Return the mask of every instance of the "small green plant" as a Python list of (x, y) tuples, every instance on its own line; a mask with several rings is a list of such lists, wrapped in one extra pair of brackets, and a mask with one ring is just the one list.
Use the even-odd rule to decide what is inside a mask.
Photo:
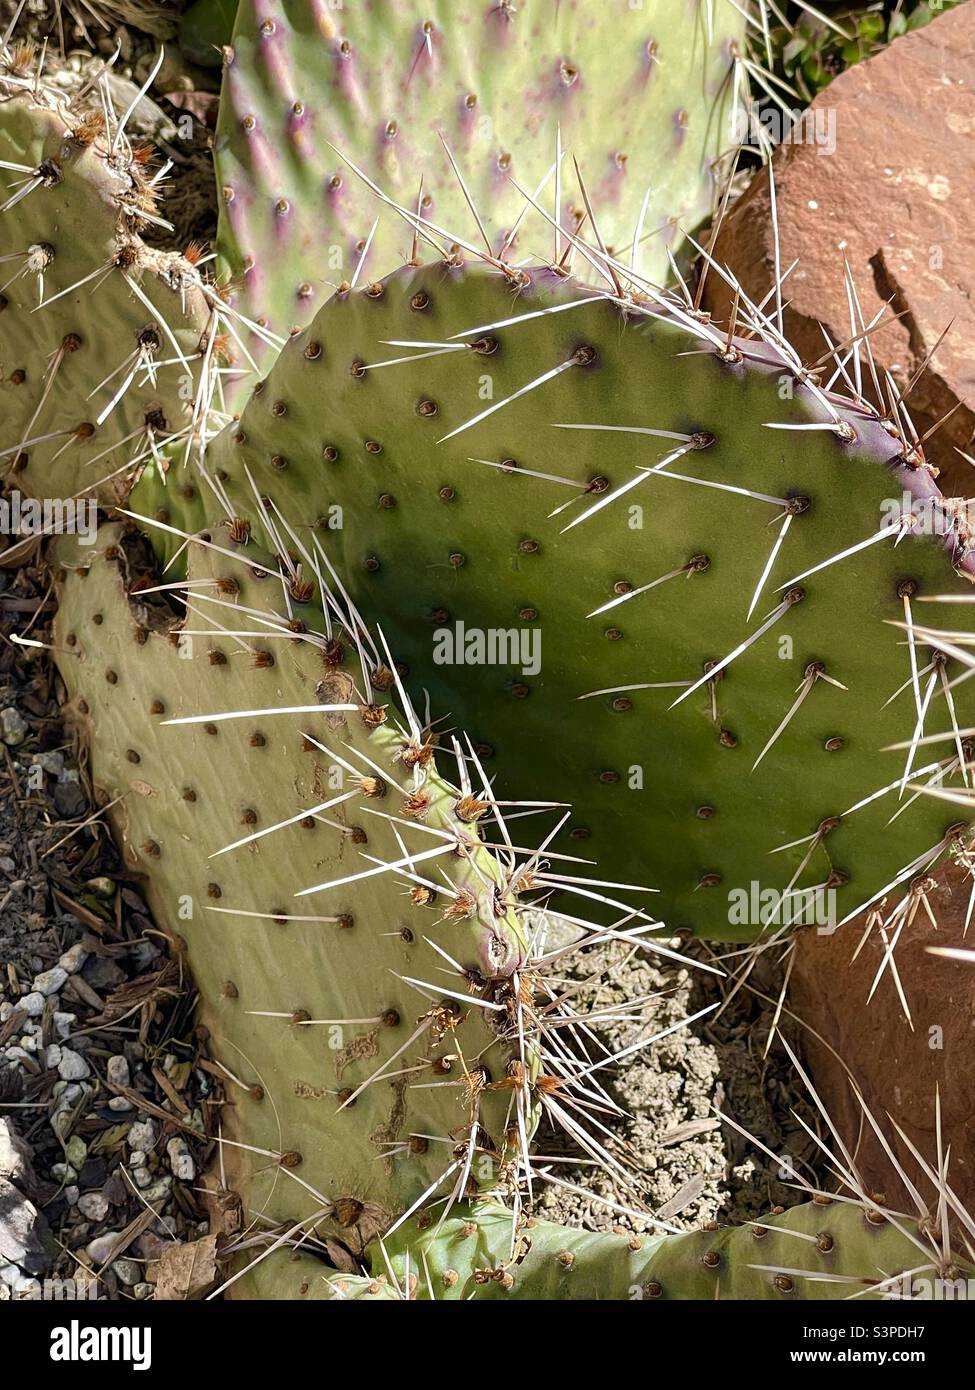
[(957, 0), (879, 0), (869, 6), (835, 10), (830, 6), (828, 17), (812, 14), (795, 5), (798, 12), (789, 28), (778, 26), (770, 32), (776, 68), (806, 102), (810, 101), (842, 71), (865, 60), (898, 37), (925, 26), (942, 11), (952, 8)]

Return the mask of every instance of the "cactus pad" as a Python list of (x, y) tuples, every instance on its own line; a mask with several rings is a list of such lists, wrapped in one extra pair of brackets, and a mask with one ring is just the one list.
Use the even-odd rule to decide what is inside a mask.
[[(761, 1301), (872, 1299), (902, 1292), (901, 1271), (923, 1269), (931, 1287), (936, 1279), (955, 1281), (964, 1271), (932, 1247), (925, 1264), (924, 1243), (914, 1222), (898, 1217), (891, 1221), (878, 1209), (822, 1197), (747, 1225), (661, 1236), (582, 1232), (544, 1221), (528, 1221), (520, 1230), (512, 1252), (512, 1212), (488, 1200), (454, 1212), (440, 1228), (428, 1212), (412, 1218), (371, 1258), (371, 1276), (357, 1277), (331, 1273), (309, 1256), (293, 1262), (274, 1256), (254, 1277), (263, 1296), (309, 1299), (527, 1300), (536, 1301), (598, 1300), (656, 1302), (715, 1299)], [(920, 1280), (914, 1293), (925, 1296)]]
[[(584, 199), (592, 200), (598, 237), (627, 258), (639, 233), (635, 263), (655, 281), (670, 279), (669, 252), (679, 249), (678, 225), (689, 231), (709, 213), (713, 198), (712, 162), (731, 144), (735, 54), (746, 29), (741, 8), (724, 0), (656, 0), (647, 8), (618, 0), (595, 5), (519, 0), (519, 4), (440, 0), (333, 6), (325, 0), (242, 0), (226, 64), (215, 155), (222, 205), (219, 245), (239, 288), (236, 301), (252, 318), (265, 318), (280, 335), (307, 322), (332, 286), (357, 277), (363, 286), (410, 257), (415, 227), (386, 208), (373, 228), (379, 207), (353, 164), (394, 200), (432, 225), (419, 242), (449, 245), (444, 228), (513, 263), (550, 254), (557, 231), (524, 200), (527, 193), (569, 230), (594, 238)], [(557, 248), (584, 277), (592, 270), (563, 237)], [(584, 196), (571, 163), (575, 156), (587, 185)], [(564, 157), (555, 175), (557, 131)], [(463, 184), (452, 168), (451, 156), (463, 170)]]
[[(543, 271), (516, 287), (483, 267), (406, 267), (366, 291), (338, 294), (285, 350), (234, 426), (215, 441), (209, 457), (243, 515), (251, 515), (243, 469), (290, 514), (320, 519), (338, 506), (345, 521), (333, 540), (353, 598), (365, 614), (390, 626), (412, 682), (496, 755), (500, 794), (518, 796), (539, 782), (575, 811), (554, 846), (594, 859), (604, 879), (646, 882), (661, 890), (654, 906), (667, 925), (721, 938), (749, 938), (790, 921), (836, 922), (898, 882), (903, 888), (958, 844), (959, 809), (917, 791), (922, 782), (956, 782), (961, 740), (950, 731), (975, 724), (961, 664), (925, 644), (920, 599), (967, 587), (973, 568), (968, 546), (924, 465), (913, 463), (881, 420), (810, 383), (786, 357), (758, 341), (731, 344), (685, 315), (615, 302)], [(921, 729), (942, 741), (904, 750)], [(767, 892), (808, 896), (780, 899), (769, 924)], [(496, 643), (497, 634), (526, 639), (520, 652)], [(950, 615), (963, 626), (971, 609), (960, 604)]]
[(210, 312), (198, 270), (183, 256), (147, 247), (137, 232), (156, 212), (156, 193), (145, 150), (130, 145), (124, 131), (108, 134), (96, 94), (68, 105), (62, 95), (33, 80), (31, 49), (26, 46), (8, 51), (0, 75), (0, 174), (4, 186), (0, 219), (0, 407), (4, 423), (0, 469), (23, 492), (38, 498), (70, 498), (84, 491), (110, 502), (127, 490), (132, 461), (151, 454), (153, 448), (190, 427)]
[[(249, 1213), (271, 1221), (321, 1215), (321, 1225), (360, 1245), (430, 1188), (486, 1179), (504, 1150), (513, 1090), (489, 1087), (506, 1076), (510, 978), (525, 956), (524, 931), (495, 857), (481, 846), (477, 820), (487, 808), (451, 789), (432, 766), (432, 749), (387, 704), (391, 672), (374, 666), (370, 694), (348, 635), (302, 641), (312, 628), (329, 629), (307, 589), (279, 587), (272, 560), (249, 545), (245, 559), (196, 545), (191, 548), (187, 622), (178, 633), (144, 600), (130, 607), (123, 580), (142, 573), (118, 528), (104, 527), (96, 547), (78, 551), (68, 537), (57, 543), (63, 580), (56, 638), (71, 699), (66, 711), (90, 743), (94, 781), (108, 799), (121, 798), (114, 820), (129, 868), (145, 873), (156, 918), (181, 937), (204, 1002), (203, 1015), (228, 1075), (221, 1162), (245, 1195)], [(253, 640), (222, 635), (230, 628), (256, 631)], [(278, 627), (253, 615), (281, 610)]]

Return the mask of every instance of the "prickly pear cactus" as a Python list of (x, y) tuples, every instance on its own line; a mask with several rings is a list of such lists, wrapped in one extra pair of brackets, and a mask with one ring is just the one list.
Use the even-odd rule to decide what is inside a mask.
[[(747, 25), (740, 6), (720, 0), (657, 0), (645, 8), (620, 0), (594, 5), (537, 0), (492, 4), (469, 0), (332, 5), (324, 0), (243, 0), (225, 65), (215, 157), (222, 204), (219, 244), (237, 287), (235, 303), (283, 335), (307, 322), (331, 287), (356, 279), (364, 286), (411, 256), (411, 247), (450, 246), (456, 237), (514, 264), (552, 253), (585, 279), (595, 272), (553, 223), (610, 246), (657, 282), (670, 280), (669, 254), (710, 211), (715, 183), (711, 164), (733, 141), (734, 64)], [(405, 218), (379, 206), (362, 175), (408, 211)], [(527, 192), (553, 221), (526, 205)], [(576, 158), (586, 183), (583, 190), (572, 163)]]
[[(590, 1059), (548, 968), (547, 933), (559, 905), (582, 938), (664, 950), (630, 880), (657, 886), (667, 927), (740, 938), (848, 917), (894, 890), (912, 893), (939, 859), (967, 848), (972, 829), (931, 792), (967, 779), (972, 721), (967, 633), (928, 633), (913, 606), (975, 577), (965, 520), (941, 500), (919, 446), (831, 385), (861, 381), (848, 352), (827, 384), (780, 340), (781, 307), (743, 305), (748, 340), (718, 334), (685, 298), (658, 293), (681, 237), (711, 205), (714, 162), (728, 142), (747, 4), (671, 0), (653, 6), (520, 3), (338, 6), (317, 0), (244, 0), (227, 62), (218, 139), (225, 256), (236, 283), (219, 291), (188, 255), (150, 251), (137, 233), (157, 216), (159, 179), (101, 90), (67, 100), (41, 83), (29, 45), (0, 53), (0, 166), (10, 177), (0, 210), (0, 390), (7, 428), (0, 463), (25, 492), (123, 499), (141, 469), (130, 510), (156, 538), (107, 524), (92, 547), (62, 537), (55, 548), (61, 600), (53, 641), (75, 725), (129, 865), (191, 968), (227, 1086), (218, 1139), (221, 1179), (242, 1193), (257, 1258), (233, 1287), (250, 1298), (881, 1298), (907, 1269), (961, 1278), (945, 1232), (855, 1199), (819, 1199), (745, 1228), (637, 1237), (570, 1230), (533, 1219), (531, 1137), (543, 1112), (636, 1192), (610, 1123), (620, 1112), (599, 1074), (665, 1035), (644, 1032), (619, 1052)], [(253, 366), (266, 345), (284, 352), (227, 429), (222, 363)], [(512, 842), (502, 805), (565, 815), (534, 850)], [(606, 931), (573, 914), (579, 900), (616, 923)], [(939, 1221), (958, 1209), (939, 1164)], [(456, 765), (455, 785), (436, 767), (437, 745)], [(328, 286), (338, 293), (301, 331)]]
[[(529, 1220), (519, 1227), (510, 1210), (489, 1200), (455, 1210), (441, 1226), (430, 1212), (412, 1218), (371, 1254), (371, 1275), (350, 1277), (325, 1270), (315, 1259), (273, 1256), (254, 1275), (256, 1288), (295, 1299), (531, 1300), (596, 1300), (661, 1302), (679, 1300), (815, 1301), (905, 1296), (901, 1272), (919, 1269), (925, 1247), (914, 1222), (888, 1219), (880, 1210), (824, 1196), (745, 1226), (652, 1236), (577, 1231), (550, 1222)], [(965, 1267), (934, 1255), (928, 1279), (911, 1290), (917, 1297), (932, 1296), (935, 1279), (959, 1280)]]
[(23, 493), (42, 498), (70, 498), (82, 493), (110, 501), (127, 492), (135, 461), (143, 460), (168, 438), (183, 434), (193, 423), (202, 360), (214, 361), (212, 316), (198, 271), (186, 257), (146, 246), (137, 231), (157, 215), (155, 182), (146, 149), (131, 146), (120, 121), (109, 130), (97, 92), (79, 93), (72, 103), (35, 78), (38, 58), (29, 44), (3, 50), (0, 79), (0, 399), (4, 424), (0, 469)]
[(653, 884), (662, 921), (719, 938), (750, 937), (796, 923), (834, 924), (898, 883), (904, 888), (960, 843), (958, 809), (917, 791), (922, 782), (957, 783), (962, 731), (975, 722), (962, 665), (914, 634), (919, 599), (968, 586), (974, 559), (929, 474), (879, 419), (827, 392), (784, 354), (760, 342), (732, 343), (687, 315), (598, 294), (543, 270), (514, 284), (487, 268), (439, 264), (402, 270), (364, 290), (337, 294), (258, 385), (238, 424), (215, 440), (210, 457), (239, 513), (259, 523), (248, 478), (288, 513), (327, 523), (353, 601), (393, 630), (414, 691), (425, 690), (480, 742), (505, 796), (528, 795), (540, 779), (574, 814), (553, 845), (597, 862), (602, 879)]
[(531, 1105), (505, 1076), (519, 1046), (510, 1042), (511, 977), (526, 956), (522, 909), (498, 859), (482, 845), (478, 822), (491, 808), (475, 794), (452, 790), (434, 768), (430, 734), (394, 708), (388, 670), (321, 612), (322, 592), (299, 575), (282, 586), (275, 559), (213, 532), (214, 549), (192, 546), (186, 621), (177, 632), (148, 596), (131, 607), (125, 588), (145, 576), (119, 527), (105, 527), (91, 549), (60, 540), (61, 600), (55, 636), (70, 697), (67, 712), (91, 749), (93, 779), (108, 801), (120, 798), (114, 821), (129, 868), (145, 874), (156, 919), (177, 932), (186, 950), (218, 1054), (227, 1074), (220, 1168), (245, 1195), (248, 1212), (271, 1222), (320, 1215), (319, 1227), (359, 1247), (425, 1193), (445, 1196), (491, 1177), (508, 1143), (508, 1127), (531, 1126)]

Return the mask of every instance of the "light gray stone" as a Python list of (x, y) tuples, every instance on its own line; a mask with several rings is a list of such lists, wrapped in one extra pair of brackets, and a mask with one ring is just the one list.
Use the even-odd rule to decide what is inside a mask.
[(185, 1140), (179, 1135), (169, 1140), (166, 1147), (171, 1170), (174, 1176), (181, 1181), (191, 1181), (196, 1175), (195, 1163), (191, 1152)]
[(86, 1252), (94, 1265), (99, 1266), (104, 1264), (112, 1249), (119, 1238), (119, 1232), (108, 1232), (92, 1240), (86, 1248)]
[(137, 1121), (131, 1127), (127, 1137), (127, 1141), (131, 1149), (147, 1152), (154, 1148), (158, 1137), (158, 1130), (155, 1123), (151, 1118), (144, 1121)]
[(74, 974), (82, 968), (90, 953), (80, 941), (68, 949), (59, 959), (58, 966), (69, 974)]
[(58, 1071), (61, 1078), (67, 1081), (81, 1081), (90, 1076), (90, 1067), (86, 1059), (79, 1053), (67, 1048), (63, 1048), (61, 1060), (58, 1067)]
[(17, 1132), (10, 1118), (0, 1116), (0, 1177), (5, 1178), (28, 1187), (32, 1184), (31, 1152), (30, 1148)]
[(112, 1263), (111, 1268), (121, 1283), (128, 1287), (132, 1287), (140, 1282), (142, 1275), (141, 1267), (136, 1261), (126, 1258), (120, 1258)]
[(17, 709), (12, 705), (0, 711), (0, 739), (9, 746), (17, 746), (23, 742), (29, 730), (29, 725)]
[(45, 996), (56, 994), (68, 980), (68, 971), (59, 965), (37, 975), (33, 982), (33, 990), (38, 992)]
[(89, 1220), (99, 1222), (104, 1220), (108, 1214), (110, 1205), (107, 1199), (99, 1192), (87, 1192), (80, 1196), (77, 1203), (79, 1211)]
[(121, 1054), (116, 1054), (109, 1058), (106, 1067), (107, 1079), (114, 1085), (128, 1088), (131, 1083), (129, 1063), (125, 1056)]
[(27, 1274), (42, 1273), (51, 1266), (54, 1247), (46, 1219), (30, 1201), (7, 1179), (0, 1177), (0, 1260), (7, 1264), (16, 1263)]

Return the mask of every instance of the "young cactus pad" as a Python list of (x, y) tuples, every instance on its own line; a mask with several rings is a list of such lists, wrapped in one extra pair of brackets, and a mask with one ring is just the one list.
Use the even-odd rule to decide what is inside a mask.
[[(786, 353), (757, 340), (734, 343), (684, 312), (588, 290), (546, 270), (506, 277), (490, 267), (434, 265), (404, 268), (367, 289), (337, 294), (289, 345), (234, 425), (212, 444), (207, 465), (226, 479), (229, 506), (259, 526), (252, 485), (294, 516), (323, 519), (354, 603), (394, 633), (408, 681), (475, 738), (503, 796), (529, 796), (537, 785), (574, 809), (552, 847), (596, 861), (601, 879), (658, 887), (653, 910), (669, 926), (735, 940), (803, 921), (838, 922), (884, 892), (903, 891), (959, 843), (960, 808), (918, 790), (930, 781), (953, 785), (967, 746), (952, 732), (975, 724), (963, 662), (923, 627), (937, 607), (917, 601), (968, 588), (973, 559), (926, 466), (869, 410), (829, 394)], [(971, 608), (954, 604), (947, 627), (966, 626)]]
[(58, 91), (35, 79), (36, 58), (29, 44), (4, 50), (0, 67), (0, 301), (0, 411), (4, 419), (0, 471), (23, 493), (40, 498), (70, 498), (83, 493), (110, 501), (127, 492), (131, 461), (189, 427), (212, 316), (200, 276), (187, 258), (145, 246), (136, 230), (156, 214), (155, 189), (144, 149), (132, 147), (120, 122), (108, 132), (97, 91), (77, 94), (71, 103)]
[(635, 1236), (621, 1232), (583, 1232), (545, 1221), (531, 1219), (520, 1228), (512, 1251), (512, 1211), (491, 1200), (457, 1209), (441, 1224), (434, 1210), (413, 1217), (370, 1255), (371, 1276), (351, 1276), (327, 1272), (315, 1258), (274, 1255), (253, 1272), (255, 1296), (298, 1299), (543, 1300), (684, 1301), (736, 1300), (763, 1301), (871, 1299), (905, 1295), (901, 1272), (924, 1270), (912, 1292), (917, 1297), (932, 1296), (936, 1281), (964, 1279), (966, 1268), (945, 1257), (911, 1220), (896, 1216), (892, 1222), (879, 1209), (823, 1196), (747, 1225), (673, 1234)]
[[(357, 280), (364, 285), (410, 257), (413, 242), (441, 244), (443, 227), (512, 263), (555, 249), (585, 278), (593, 273), (582, 254), (525, 203), (525, 192), (570, 230), (592, 236), (584, 199), (590, 198), (602, 240), (661, 284), (671, 278), (669, 255), (713, 207), (713, 163), (734, 141), (731, 117), (738, 84), (735, 63), (745, 32), (744, 6), (720, 0), (655, 0), (645, 7), (618, 0), (573, 4), (544, 0), (431, 0), (333, 6), (325, 0), (242, 0), (226, 62), (214, 156), (222, 202), (219, 247), (238, 288), (234, 302), (252, 318), (266, 319), (280, 335), (307, 321), (335, 283)], [(366, 178), (409, 211), (405, 219), (379, 210)], [(576, 158), (587, 184), (584, 195), (572, 165)]]
[(156, 919), (183, 938), (218, 1057), (228, 1070), (221, 1132), (223, 1165), (249, 1213), (289, 1223), (313, 1215), (357, 1248), (447, 1174), (444, 1189), (492, 1176), (517, 1115), (527, 1135), (532, 1109), (501, 1083), (520, 1046), (510, 1041), (511, 978), (527, 952), (520, 907), (497, 858), (481, 845), (477, 821), (489, 806), (450, 788), (433, 767), (432, 748), (417, 725), (389, 704), (390, 671), (330, 624), (302, 580), (279, 586), (276, 560), (248, 545), (245, 559), (217, 529), (212, 548), (191, 546), (187, 621), (179, 634), (148, 599), (130, 606), (123, 579), (141, 572), (118, 527), (105, 526), (93, 548), (59, 539), (56, 558), (63, 574), (55, 637), (70, 698), (66, 713), (90, 746), (93, 779), (108, 801), (122, 798), (112, 815), (127, 864), (144, 875)]

